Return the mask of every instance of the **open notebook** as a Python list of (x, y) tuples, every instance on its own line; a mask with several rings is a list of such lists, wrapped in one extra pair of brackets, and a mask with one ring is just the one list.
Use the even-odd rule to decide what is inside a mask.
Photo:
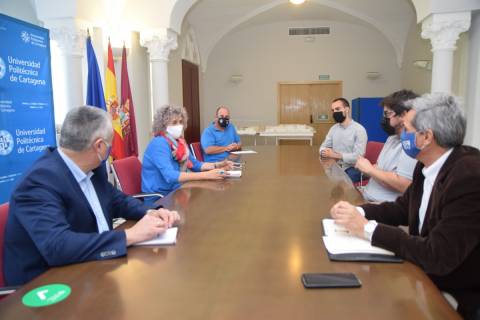
[(168, 229), (163, 233), (157, 237), (153, 239), (146, 241), (140, 242), (133, 245), (138, 246), (146, 246), (151, 245), (149, 246), (167, 245), (171, 245), (176, 243), (176, 240), (178, 229), (177, 227), (173, 227)]
[(396, 257), (394, 253), (390, 251), (377, 247), (371, 245), (369, 241), (350, 235), (348, 231), (343, 227), (336, 224), (333, 219), (325, 219), (322, 221), (325, 235), (323, 239), (330, 260), (339, 261), (361, 261), (384, 262), (402, 262), (402, 259)]

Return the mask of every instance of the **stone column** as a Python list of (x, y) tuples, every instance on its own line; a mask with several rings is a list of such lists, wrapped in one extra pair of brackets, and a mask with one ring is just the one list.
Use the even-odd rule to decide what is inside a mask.
[(450, 93), (452, 86), (453, 58), (453, 54), (456, 48), (455, 44), (459, 37), (460, 33), (467, 31), (470, 26), (471, 12), (458, 12), (456, 13), (445, 13), (433, 14), (426, 18), (422, 23), (422, 38), (431, 40), (433, 56), (431, 92), (445, 92)]
[[(50, 30), (50, 38), (52, 45), (52, 74), (54, 100), (55, 124), (61, 124), (69, 110), (85, 104), (83, 90), (83, 70), (82, 65), (85, 54), (85, 46), (87, 33), (86, 28), (77, 21), (73, 19), (58, 19), (51, 21), (45, 21), (45, 27)], [(56, 46), (56, 51), (53, 47)]]
[(175, 50), (177, 47), (177, 34), (171, 30), (165, 29), (151, 29), (140, 32), (140, 44), (148, 49), (150, 63), (151, 77), (152, 110), (152, 114), (156, 107), (169, 103), (168, 86), (168, 57), (171, 50)]

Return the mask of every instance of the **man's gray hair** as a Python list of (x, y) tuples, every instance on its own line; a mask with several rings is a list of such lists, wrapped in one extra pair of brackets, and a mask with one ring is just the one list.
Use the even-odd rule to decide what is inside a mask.
[(183, 121), (184, 130), (187, 126), (188, 117), (187, 112), (185, 108), (181, 106), (164, 105), (155, 110), (153, 122), (152, 129), (153, 134), (156, 134), (162, 131), (164, 132), (171, 121), (175, 118), (180, 117)]
[(412, 125), (419, 131), (424, 131), (431, 129), (433, 133), (435, 141), (440, 147), (447, 148), (452, 148), (463, 144), (466, 131), (466, 120), (461, 102), (457, 97), (444, 93), (435, 93), (431, 94), (425, 94), (409, 102), (414, 110), (416, 110), (416, 114), (412, 121)]
[(60, 147), (79, 152), (88, 149), (96, 139), (101, 138), (107, 141), (107, 142), (111, 140), (113, 133), (111, 118), (107, 112), (99, 108), (90, 106), (83, 106), (72, 109), (68, 112), (62, 126), (60, 136)]

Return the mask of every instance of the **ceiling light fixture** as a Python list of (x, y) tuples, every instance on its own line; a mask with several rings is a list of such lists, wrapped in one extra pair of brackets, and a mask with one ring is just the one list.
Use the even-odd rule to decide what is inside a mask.
[(299, 5), (305, 2), (305, 0), (289, 0), (290, 2), (291, 3), (295, 5)]

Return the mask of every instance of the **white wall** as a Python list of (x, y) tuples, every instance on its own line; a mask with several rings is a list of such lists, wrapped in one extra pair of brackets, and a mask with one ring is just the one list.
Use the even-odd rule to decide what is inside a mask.
[(11, 16), (18, 19), (29, 22), (36, 25), (43, 26), (37, 18), (35, 11), (30, 0), (14, 0), (16, 1), (8, 0), (0, 0), (0, 13)]
[(175, 50), (170, 52), (169, 59), (168, 67), (169, 81), (169, 99), (170, 104), (179, 105), (183, 105), (182, 72), (182, 63), (181, 50), (184, 40), (182, 36), (178, 36), (178, 48)]
[(421, 36), (421, 25), (414, 22), (411, 27), (407, 40), (405, 49), (402, 70), (402, 88), (410, 89), (419, 94), (430, 92), (431, 86), (431, 78), (432, 74), (431, 70), (421, 69), (412, 65), (415, 60), (427, 60), (432, 61), (431, 45), (430, 40), (422, 39)]
[(480, 10), (478, 10), (472, 14), (472, 21), (469, 33), (469, 73), (466, 106), (468, 116), (467, 119), (467, 133), (465, 143), (480, 148), (480, 67)]
[[(344, 80), (343, 90), (345, 98), (384, 96), (400, 88), (401, 82), (400, 71), (396, 63), (395, 54), (391, 45), (377, 30), (361, 25), (355, 25), (325, 21), (293, 21), (251, 27), (229, 34), (218, 43), (208, 60), (208, 67), (204, 75), (202, 106), (203, 128), (212, 119), (217, 105), (224, 104), (230, 106), (233, 120), (258, 120), (265, 124), (277, 124), (277, 82), (282, 81), (301, 81), (318, 80), (318, 74), (329, 74), (332, 80)], [(305, 43), (303, 37), (288, 37), (288, 27), (319, 26), (331, 25), (331, 36), (318, 36), (314, 43)], [(367, 71), (376, 71), (381, 73), (381, 78), (377, 80), (368, 80), (365, 76)], [(230, 83), (229, 79), (232, 74), (243, 74), (243, 81), (238, 84)]]
[(457, 48), (454, 53), (454, 59), (452, 81), (452, 94), (465, 98), (467, 93), (467, 87), (469, 68), (468, 70), (469, 46), (469, 31), (460, 34), (459, 38), (456, 43)]

